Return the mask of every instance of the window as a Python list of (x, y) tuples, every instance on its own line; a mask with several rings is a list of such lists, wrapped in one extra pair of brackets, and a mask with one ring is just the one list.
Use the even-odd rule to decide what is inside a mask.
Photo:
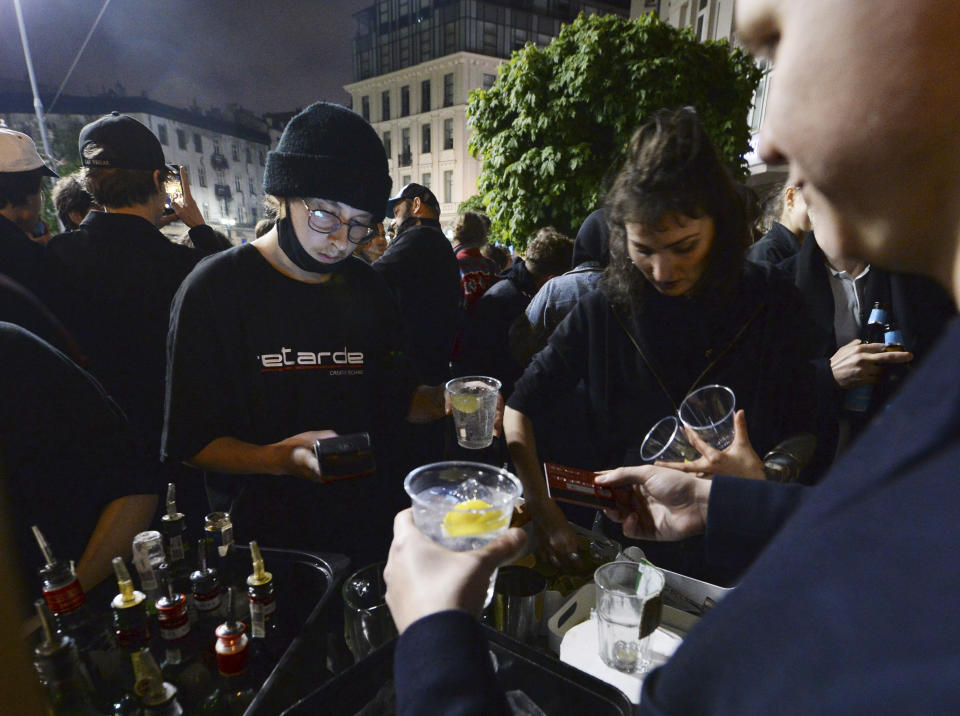
[(212, 218), (210, 211), (209, 204), (207, 203), (203, 203), (202, 208), (202, 212), (204, 217), (207, 218)]
[(421, 184), (427, 188), (430, 188), (432, 179), (431, 173), (427, 172), (422, 174)]
[(185, 131), (181, 129), (176, 130), (177, 137), (177, 141), (179, 149), (184, 150), (187, 148), (187, 144), (186, 135)]
[(253, 178), (248, 176), (248, 186), (249, 192), (252, 195), (256, 193), (256, 190), (254, 184)]
[[(201, 164), (198, 168), (198, 172), (197, 176), (198, 178), (198, 183), (200, 187), (207, 187), (206, 178), (206, 174), (205, 167)], [(206, 216), (207, 210), (205, 207), (204, 213)]]
[(407, 117), (410, 113), (410, 97), (409, 86), (403, 86), (401, 89), (401, 102), (400, 117)]
[(384, 131), (383, 136), (383, 143), (386, 154), (390, 158), (392, 154), (392, 150), (391, 131)]
[(381, 121), (386, 121), (390, 119), (390, 95), (389, 90), (382, 92), (381, 99), (381, 106), (382, 110), (381, 115)]
[(400, 166), (409, 166), (411, 162), (410, 130), (409, 128), (408, 128), (401, 128), (401, 147)]
[(401, 186), (405, 186), (411, 182), (411, 176), (409, 175), (402, 175), (401, 180)]
[(454, 73), (449, 73), (444, 75), (443, 100), (443, 106), (446, 107), (453, 106), (454, 102)]
[(444, 203), (452, 203), (453, 199), (453, 171), (444, 171), (443, 179), (444, 181), (444, 186), (443, 190), (444, 194)]
[(252, 163), (251, 162), (251, 150), (249, 146), (245, 148), (245, 162), (248, 164)]
[(493, 85), (496, 79), (496, 74), (483, 73), (482, 84), (484, 90), (489, 90)]
[(203, 153), (203, 149), (202, 136), (198, 133), (194, 133), (193, 138), (194, 150), (199, 153)]
[(709, 4), (708, 0), (699, 0), (696, 27), (696, 37), (698, 41), (705, 41), (708, 30), (708, 26)]
[(431, 109), (431, 83), (429, 79), (421, 81), (421, 112), (429, 112)]
[(443, 149), (453, 149), (454, 145), (453, 132), (453, 118), (444, 119), (444, 125)]
[(161, 144), (165, 146), (168, 145), (168, 139), (167, 128), (165, 124), (158, 124), (158, 137)]
[(220, 142), (219, 138), (214, 137), (212, 141), (213, 141), (214, 154), (215, 153), (220, 153)]
[(421, 153), (426, 154), (431, 153), (431, 125), (428, 123), (424, 123), (421, 128)]
[(259, 154), (259, 162), (260, 166), (264, 166), (265, 164), (265, 155), (263, 150), (261, 149), (258, 154)]
[(233, 143), (231, 147), (232, 159), (235, 161), (239, 161), (239, 149), (237, 144)]
[(235, 187), (237, 192), (241, 192), (242, 191), (241, 184), (241, 180), (240, 176), (236, 176), (235, 179)]
[(363, 96), (361, 99), (361, 112), (363, 119), (369, 122), (370, 118), (370, 107), (369, 96)]

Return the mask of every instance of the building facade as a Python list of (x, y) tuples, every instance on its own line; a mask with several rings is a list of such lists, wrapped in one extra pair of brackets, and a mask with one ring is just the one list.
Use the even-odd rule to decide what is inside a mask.
[(589, 3), (558, 0), (379, 0), (355, 15), (357, 30), (354, 40), (354, 82), (344, 88), (351, 96), (353, 109), (364, 116), (380, 134), (388, 155), (395, 190), (412, 181), (431, 187), (441, 204), (441, 222), (448, 227), (455, 217), (458, 204), (475, 194), (482, 163), (470, 155), (468, 148), (470, 136), (465, 114), (470, 90), (490, 87), (496, 79), (497, 67), (528, 42), (545, 46), (558, 34), (563, 23), (571, 21), (581, 12), (629, 15), (630, 0), (609, 0)]
[[(665, 22), (679, 28), (690, 28), (700, 42), (725, 39), (737, 44), (735, 32), (734, 11), (735, 0), (659, 0), (659, 16)], [(757, 63), (765, 72), (757, 88), (748, 118), (751, 130), (751, 150), (746, 157), (750, 172), (749, 184), (762, 196), (775, 185), (786, 179), (786, 168), (782, 166), (770, 166), (761, 160), (757, 151), (759, 134), (765, 114), (767, 99), (774, 76), (774, 68), (768, 60), (762, 60)], [(643, 11), (637, 5), (642, 5), (648, 0), (634, 0), (633, 16)]]
[[(62, 96), (53, 111), (47, 114), (46, 123), (52, 146), (75, 149), (80, 127), (114, 110), (132, 116), (147, 126), (160, 139), (167, 163), (178, 164), (185, 168), (192, 194), (208, 224), (228, 235), (234, 243), (253, 240), (256, 220), (263, 217), (263, 200), (262, 181), (266, 155), (270, 148), (270, 136), (264, 123), (250, 115), (236, 112), (233, 117), (204, 115), (198, 111), (184, 110), (141, 97), (106, 96), (88, 97)], [(0, 93), (0, 116), (10, 128), (25, 132), (39, 142), (39, 134), (30, 93)]]

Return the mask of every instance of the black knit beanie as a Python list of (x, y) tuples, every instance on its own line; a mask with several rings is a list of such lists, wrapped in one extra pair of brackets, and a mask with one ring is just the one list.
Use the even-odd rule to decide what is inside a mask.
[(340, 105), (322, 102), (311, 105), (290, 120), (283, 132), (276, 149), (268, 153), (262, 186), (266, 193), (280, 197), (315, 197), (339, 202), (370, 213), (377, 219), (381, 218), (392, 184), (389, 174), (387, 157), (379, 136), (360, 115)]

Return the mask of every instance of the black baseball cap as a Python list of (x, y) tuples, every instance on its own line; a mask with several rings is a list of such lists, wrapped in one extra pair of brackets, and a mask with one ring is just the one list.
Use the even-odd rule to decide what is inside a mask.
[(132, 117), (114, 111), (109, 114), (83, 127), (80, 133), (78, 145), (83, 166), (97, 168), (111, 168), (145, 170), (167, 170), (162, 147), (157, 138), (148, 127)]
[(396, 203), (401, 200), (406, 199), (420, 198), (423, 203), (434, 210), (440, 216), (440, 206), (438, 200), (429, 188), (417, 183), (407, 183), (400, 191), (397, 195), (388, 199), (385, 215), (389, 216), (393, 214), (393, 208)]

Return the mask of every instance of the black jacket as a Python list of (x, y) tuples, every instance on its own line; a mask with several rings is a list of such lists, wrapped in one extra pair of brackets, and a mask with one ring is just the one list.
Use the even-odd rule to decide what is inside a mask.
[(46, 246), (49, 269), (64, 299), (63, 304), (54, 309), (89, 357), (90, 370), (103, 384), (128, 416), (134, 429), (151, 452), (158, 457), (162, 424), (167, 335), (171, 301), (181, 282), (198, 262), (222, 244), (210, 227), (203, 225), (189, 230), (194, 245), (209, 249), (191, 248), (173, 243), (150, 222), (138, 216), (91, 211), (77, 230), (53, 237)]
[(523, 371), (524, 365), (517, 360), (510, 349), (509, 337), (511, 325), (523, 312), (539, 288), (522, 260), (518, 260), (498, 275), (500, 280), (488, 289), (475, 305), (468, 318), (458, 372), (463, 375), (481, 374), (497, 378), (502, 384), (502, 395), (506, 398), (512, 393), (514, 383)]
[[(746, 256), (748, 260), (756, 262), (765, 262), (776, 264), (796, 254), (800, 250), (801, 245), (796, 236), (788, 229), (778, 222), (774, 222), (769, 231), (758, 241), (748, 248)], [(812, 235), (808, 233), (805, 242), (812, 240)]]
[(460, 313), (461, 297), (459, 265), (450, 244), (436, 222), (409, 227), (395, 238), (386, 251), (372, 266), (386, 281), (397, 300), (407, 331), (411, 355), (419, 373), (428, 384), (442, 383), (448, 378), (450, 358)]
[[(818, 453), (832, 456), (836, 448), (836, 434), (844, 393), (835, 384), (830, 367), (830, 358), (838, 348), (834, 327), (834, 299), (824, 255), (815, 240), (811, 237), (802, 244), (798, 254), (780, 263), (777, 267), (792, 278), (804, 299), (812, 323), (811, 348), (815, 357), (811, 364), (815, 366), (822, 438)], [(917, 360), (922, 359), (956, 311), (948, 294), (931, 280), (917, 276), (886, 271), (875, 266), (870, 268), (865, 281), (861, 320), (861, 325), (865, 324), (874, 302), (880, 301), (888, 305), (888, 314), (901, 330), (906, 348), (915, 354)], [(872, 402), (868, 417), (872, 417), (892, 395), (878, 395), (879, 399)]]

